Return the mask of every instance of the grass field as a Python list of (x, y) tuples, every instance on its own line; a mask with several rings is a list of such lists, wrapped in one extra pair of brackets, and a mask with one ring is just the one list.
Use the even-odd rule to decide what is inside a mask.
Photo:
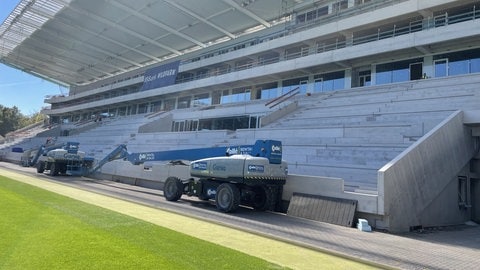
[(364, 263), (352, 258), (346, 258), (302, 247), (209, 222), (74, 188), (0, 168), (0, 269), (188, 269), (285, 269), (289, 267), (293, 269), (379, 269), (370, 263)]
[(258, 258), (214, 244), (136, 219), (71, 199), (0, 176), (0, 269), (280, 269), (280, 267)]

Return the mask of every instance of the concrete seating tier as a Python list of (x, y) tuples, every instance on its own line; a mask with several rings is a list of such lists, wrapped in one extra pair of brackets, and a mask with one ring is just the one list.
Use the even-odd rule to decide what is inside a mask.
[(409, 146), (436, 126), (456, 110), (478, 109), (480, 102), (480, 94), (477, 86), (480, 82), (480, 75), (468, 75), (459, 77), (416, 81), (386, 86), (375, 86), (358, 89), (342, 90), (330, 93), (322, 93), (298, 98), (298, 109), (294, 112), (260, 130), (245, 130), (237, 131), (236, 141), (249, 137), (282, 139), (284, 147), (284, 158), (289, 161), (289, 172), (296, 174), (318, 175), (344, 178), (346, 188), (357, 190), (376, 190), (377, 170), (394, 158)]
[[(81, 149), (96, 158), (101, 159), (119, 144), (127, 144), (129, 151), (136, 152), (155, 151), (227, 145), (253, 144), (256, 139), (273, 139), (282, 140), (284, 147), (284, 159), (288, 161), (290, 173), (344, 178), (346, 190), (376, 193), (378, 169), (393, 159), (455, 111), (477, 109), (480, 102), (480, 90), (477, 86), (480, 82), (480, 74), (414, 81), (389, 85), (358, 88), (325, 93), (315, 93), (309, 96), (297, 96), (292, 99), (298, 103), (298, 109), (261, 129), (245, 129), (233, 131), (209, 131), (138, 133), (138, 127), (156, 119), (141, 115), (104, 120), (96, 127), (78, 135), (67, 137), (68, 140), (78, 140), (81, 144)], [(250, 108), (257, 113), (269, 114), (272, 110), (264, 105), (265, 101), (259, 101), (250, 106), (238, 103), (202, 111), (198, 108), (170, 111), (174, 119), (182, 119), (191, 112), (203, 116), (224, 115), (215, 113), (226, 111), (252, 113), (246, 109)]]

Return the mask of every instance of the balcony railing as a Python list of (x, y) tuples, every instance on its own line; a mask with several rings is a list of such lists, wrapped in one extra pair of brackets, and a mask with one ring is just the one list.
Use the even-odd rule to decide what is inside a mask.
[(446, 13), (430, 18), (410, 22), (408, 25), (400, 27), (394, 25), (388, 29), (378, 29), (376, 33), (367, 35), (357, 36), (341, 40), (337, 39), (336, 40), (317, 44), (317, 49), (307, 50), (301, 50), (297, 52), (265, 59), (265, 58), (255, 61), (253, 60), (246, 63), (230, 67), (202, 73), (201, 76), (192, 76), (185, 78), (177, 79), (176, 83), (182, 83), (229, 73), (280, 62), (325, 52), (363, 44), (403, 35), (409, 34), (417, 32), (467, 21), (473, 21), (480, 18), (480, 13), (474, 5), (471, 10), (460, 14), (450, 15)]

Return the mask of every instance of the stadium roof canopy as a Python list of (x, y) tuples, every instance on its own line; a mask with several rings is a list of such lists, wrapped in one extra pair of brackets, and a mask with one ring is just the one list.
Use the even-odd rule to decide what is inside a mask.
[(156, 63), (225, 41), (231, 40), (253, 31), (269, 27), (284, 20), (289, 9), (305, 0), (118, 0), (22, 0), (0, 27), (0, 62), (51, 81), (66, 85), (82, 85)]

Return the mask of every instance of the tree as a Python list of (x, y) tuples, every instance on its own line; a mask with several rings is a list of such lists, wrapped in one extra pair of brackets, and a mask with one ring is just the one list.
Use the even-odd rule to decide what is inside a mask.
[(40, 113), (41, 112), (36, 112), (31, 115), (32, 116), (27, 116), (23, 118), (21, 125), (21, 127), (26, 127), (26, 126), (40, 122), (43, 122), (45, 118), (45, 115)]
[(41, 113), (36, 113), (29, 117), (23, 115), (16, 106), (10, 108), (0, 105), (0, 135), (5, 137), (7, 133), (14, 131), (27, 126), (31, 124), (36, 123), (44, 119), (44, 115), (40, 114)]

